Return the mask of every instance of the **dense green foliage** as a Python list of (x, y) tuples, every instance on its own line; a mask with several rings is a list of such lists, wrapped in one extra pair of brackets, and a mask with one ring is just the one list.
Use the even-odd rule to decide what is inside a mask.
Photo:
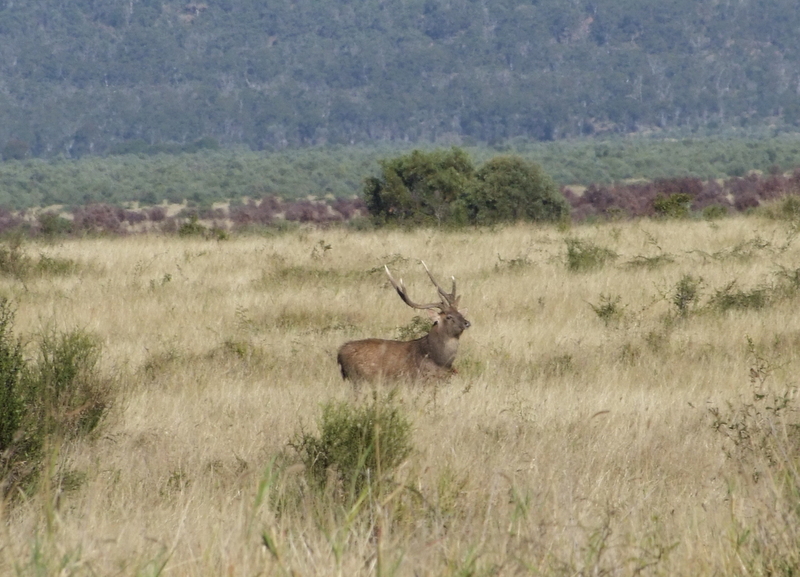
[(163, 146), (243, 145), (255, 149), (383, 141), (456, 143), (499, 142), (518, 136), (546, 140), (600, 133), (651, 130), (716, 130), (729, 126), (773, 125), (794, 130), (800, 120), (798, 97), (800, 12), (792, 1), (751, 2), (706, 0), (498, 0), (322, 1), (300, 0), (212, 0), (188, 3), (184, 0), (25, 0), (0, 0), (0, 150), (7, 160), (63, 154), (72, 157), (119, 151), (153, 152)]
[(477, 171), (473, 182), (464, 195), (462, 202), (466, 209), (469, 222), (477, 224), (490, 224), (523, 220), (532, 221), (554, 221), (569, 217), (569, 205), (549, 176), (543, 173), (540, 167), (517, 156), (498, 156), (488, 161)]
[(465, 150), (454, 147), (449, 150), (437, 150), (428, 153), (416, 150), (407, 155), (381, 161), (382, 176), (368, 178), (363, 189), (368, 211), (379, 223), (426, 224), (477, 224), (481, 225), (524, 220), (531, 221), (553, 221), (569, 216), (569, 205), (551, 179), (543, 173), (540, 167), (517, 156), (497, 156), (476, 170)]
[(407, 155), (381, 161), (382, 176), (368, 178), (364, 187), (364, 194), (369, 212), (381, 222), (398, 222), (412, 224), (439, 224), (457, 219), (459, 215), (454, 212), (455, 204), (464, 190), (471, 184), (474, 168), (469, 158), (462, 149), (454, 148), (448, 150), (438, 150), (428, 153), (416, 150)]

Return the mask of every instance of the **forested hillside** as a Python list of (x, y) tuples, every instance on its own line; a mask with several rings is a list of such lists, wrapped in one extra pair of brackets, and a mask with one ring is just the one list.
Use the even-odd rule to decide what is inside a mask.
[(545, 140), (597, 133), (680, 129), (686, 131), (770, 125), (791, 130), (800, 122), (800, 13), (792, 0), (713, 0), (439, 0), (69, 0), (0, 0), (0, 145), (5, 158), (64, 155), (71, 157), (137, 150), (164, 143), (208, 147), (243, 144), (255, 150), (311, 145), (384, 141), (456, 143), (499, 142), (516, 136)]

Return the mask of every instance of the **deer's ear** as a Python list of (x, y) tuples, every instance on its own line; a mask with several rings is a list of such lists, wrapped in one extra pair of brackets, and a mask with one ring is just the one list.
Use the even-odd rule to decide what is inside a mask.
[(427, 309), (427, 311), (428, 315), (433, 322), (439, 321), (438, 320), (439, 314), (436, 310), (432, 309)]

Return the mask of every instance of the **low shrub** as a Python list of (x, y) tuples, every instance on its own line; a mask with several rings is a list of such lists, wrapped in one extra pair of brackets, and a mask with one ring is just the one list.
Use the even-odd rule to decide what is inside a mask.
[(736, 310), (759, 309), (763, 308), (768, 304), (770, 293), (768, 287), (757, 287), (750, 290), (744, 290), (737, 288), (736, 281), (732, 281), (721, 289), (718, 289), (708, 302), (710, 307), (719, 311), (724, 312), (732, 309)]
[(73, 230), (73, 222), (55, 212), (47, 211), (42, 213), (38, 216), (39, 232), (43, 235), (47, 237), (61, 236), (70, 234)]
[(330, 402), (323, 405), (321, 418), (318, 423), (319, 436), (303, 432), (289, 445), (296, 450), (305, 466), (305, 472), (311, 486), (322, 491), (333, 480), (334, 494), (354, 501), (367, 487), (373, 487), (390, 479), (393, 472), (412, 452), (410, 422), (393, 402), (392, 395), (382, 400), (375, 393), (371, 403), (364, 405), (352, 405), (345, 402)]
[(37, 421), (41, 430), (48, 434), (57, 434), (66, 438), (81, 436), (92, 432), (97, 426), (110, 405), (110, 385), (99, 376), (97, 368), (100, 354), (100, 344), (94, 336), (80, 329), (64, 333), (49, 332), (41, 336), (38, 349), (38, 356), (35, 363), (29, 370), (26, 379), (26, 387), (29, 400), (29, 410), (37, 411)]
[(3, 298), (0, 302), (0, 495), (6, 494), (19, 478), (25, 476), (23, 470), (29, 454), (33, 448), (22, 442), (22, 432), (26, 417), (25, 396), (22, 387), (22, 378), (25, 367), (20, 340), (12, 335), (14, 313), (7, 299)]
[(189, 216), (189, 218), (179, 226), (177, 231), (179, 236), (183, 237), (204, 236), (207, 232), (207, 228), (198, 222), (198, 214), (194, 213)]
[(49, 332), (40, 338), (37, 358), (29, 362), (23, 358), (21, 341), (12, 336), (14, 313), (7, 299), (0, 299), (0, 494), (5, 497), (16, 488), (24, 489), (36, 479), (44, 456), (44, 450), (50, 440), (78, 438), (87, 435), (96, 429), (111, 404), (111, 392), (107, 382), (100, 377), (97, 370), (100, 350), (99, 344), (94, 337), (80, 330), (64, 333)]
[(609, 295), (600, 295), (600, 302), (596, 305), (589, 303), (595, 313), (603, 322), (607, 326), (622, 319), (624, 312), (624, 306), (620, 306), (621, 300), (620, 296), (613, 297)]
[(792, 194), (783, 198), (778, 204), (776, 213), (776, 217), (793, 222), (800, 220), (800, 195)]
[(688, 274), (684, 274), (676, 285), (673, 293), (671, 297), (671, 301), (675, 306), (680, 316), (686, 316), (689, 312), (692, 306), (696, 305), (699, 299), (702, 282), (702, 278)]
[(733, 538), (736, 542), (736, 556), (746, 573), (754, 575), (795, 575), (800, 562), (800, 476), (800, 423), (796, 387), (773, 383), (776, 366), (774, 361), (760, 352), (752, 339), (748, 337), (749, 376), (752, 391), (750, 396), (730, 401), (724, 407), (710, 406), (711, 427), (719, 436), (724, 454), (733, 468), (731, 475), (736, 477), (736, 482), (728, 481), (728, 486), (740, 493), (729, 498), (748, 502), (747, 513), (743, 514), (731, 507)]
[(690, 212), (690, 208), (692, 197), (686, 193), (675, 193), (668, 196), (660, 195), (653, 201), (653, 208), (656, 214), (662, 218), (688, 218)]
[(35, 272), (41, 275), (54, 276), (66, 276), (75, 272), (78, 268), (78, 263), (71, 259), (56, 257), (51, 257), (41, 253), (39, 259), (33, 267)]
[(23, 282), (34, 276), (64, 276), (74, 273), (78, 268), (78, 264), (74, 260), (57, 257), (51, 257), (40, 253), (38, 260), (28, 255), (23, 249), (23, 240), (21, 236), (15, 236), (7, 242), (0, 244), (0, 275), (7, 276)]
[(717, 220), (724, 217), (728, 215), (729, 210), (726, 206), (719, 204), (713, 204), (705, 207), (702, 212), (703, 218), (708, 221)]
[(625, 267), (630, 269), (643, 268), (649, 270), (654, 270), (671, 263), (675, 262), (675, 258), (668, 254), (664, 253), (649, 257), (648, 256), (638, 255), (624, 264)]
[(602, 268), (607, 261), (613, 261), (618, 257), (617, 253), (610, 249), (596, 245), (590, 242), (574, 238), (569, 238), (565, 240), (567, 247), (567, 268), (572, 271), (580, 272)]
[(8, 276), (19, 279), (24, 279), (32, 267), (32, 262), (30, 257), (22, 250), (23, 240), (21, 236), (17, 235), (6, 242), (0, 244), (0, 275)]

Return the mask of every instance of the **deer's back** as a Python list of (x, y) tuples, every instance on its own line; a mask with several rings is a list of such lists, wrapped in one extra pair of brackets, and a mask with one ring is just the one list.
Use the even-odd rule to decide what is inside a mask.
[(353, 380), (364, 380), (373, 381), (383, 379), (409, 378), (413, 379), (434, 376), (444, 376), (445, 371), (449, 376), (450, 371), (436, 365), (424, 352), (421, 339), (406, 342), (372, 338), (345, 343), (339, 350), (338, 359), (343, 378)]

